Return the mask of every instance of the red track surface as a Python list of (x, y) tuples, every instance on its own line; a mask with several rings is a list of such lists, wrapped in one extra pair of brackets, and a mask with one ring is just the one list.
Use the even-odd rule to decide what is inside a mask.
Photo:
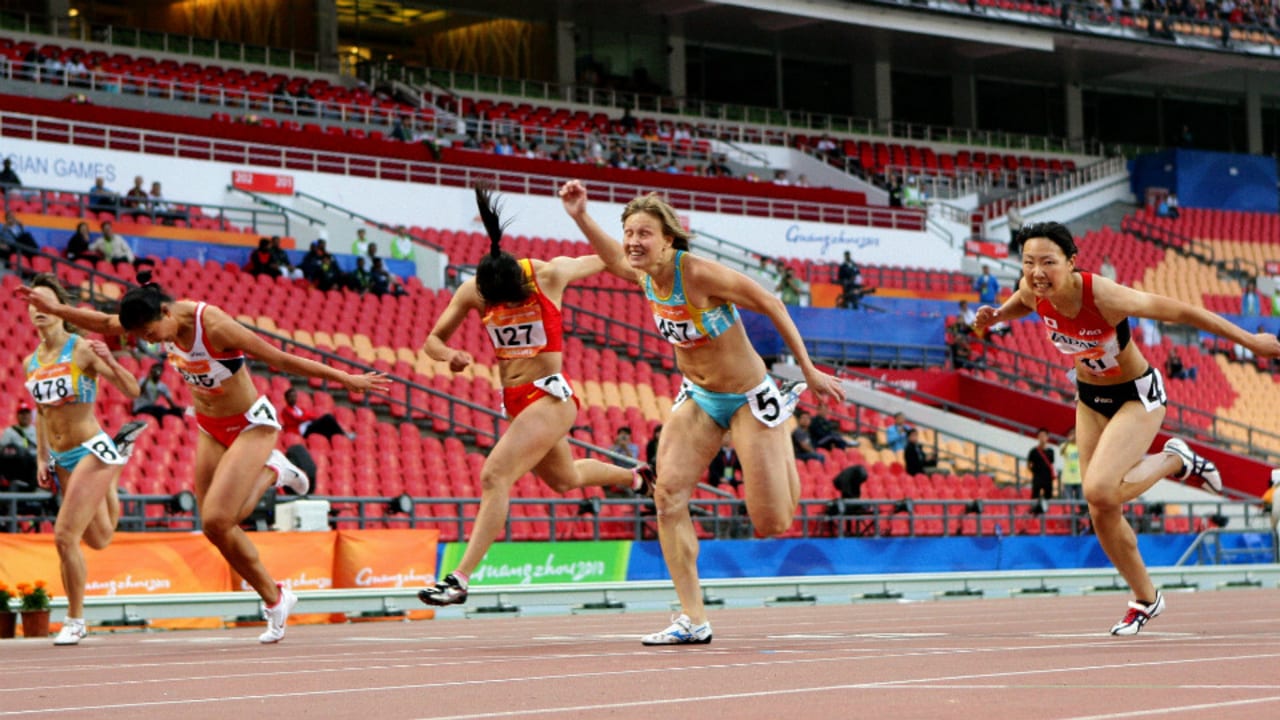
[(714, 613), (715, 641), (707, 647), (642, 648), (637, 636), (665, 627), (667, 617), (646, 613), (293, 627), (279, 646), (258, 646), (257, 629), (95, 634), (77, 648), (54, 648), (50, 641), (0, 641), (4, 683), (0, 684), (0, 718), (353, 718), (385, 720), (404, 718), (853, 718), (1112, 719), (1141, 717), (1280, 718), (1280, 591), (1235, 590), (1167, 596), (1168, 609), (1135, 638), (1110, 638), (1104, 632), (1124, 611), (1125, 597), (1113, 595), (721, 610)]

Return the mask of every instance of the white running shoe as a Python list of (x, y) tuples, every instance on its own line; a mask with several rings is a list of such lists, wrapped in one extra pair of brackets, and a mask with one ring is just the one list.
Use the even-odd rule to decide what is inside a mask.
[(266, 465), (277, 472), (276, 488), (285, 488), (300, 496), (306, 495), (310, 489), (310, 481), (304, 472), (290, 461), (280, 450), (273, 450), (267, 461)]
[(1221, 475), (1214, 463), (1192, 451), (1184, 441), (1178, 438), (1172, 438), (1164, 444), (1163, 452), (1179, 457), (1183, 463), (1183, 472), (1177, 479), (1184, 480), (1191, 476), (1200, 476), (1214, 492), (1221, 494), (1223, 490)]
[(288, 616), (298, 601), (298, 597), (288, 589), (278, 584), (280, 596), (275, 606), (269, 608), (263, 605), (263, 616), (267, 623), (267, 630), (259, 636), (259, 642), (266, 644), (279, 642), (284, 637)]
[(1136, 635), (1147, 622), (1160, 614), (1164, 608), (1163, 594), (1157, 590), (1155, 601), (1149, 604), (1132, 601), (1128, 603), (1128, 610), (1124, 618), (1113, 626), (1110, 631), (1111, 635), (1123, 636)]
[(712, 629), (708, 621), (694, 627), (687, 615), (682, 614), (675, 618), (670, 626), (663, 631), (642, 637), (642, 644), (649, 646), (689, 644), (709, 644), (712, 640)]
[(87, 632), (84, 619), (79, 619), (65, 618), (62, 627), (54, 641), (54, 646), (66, 646), (77, 645), (82, 639), (87, 636)]

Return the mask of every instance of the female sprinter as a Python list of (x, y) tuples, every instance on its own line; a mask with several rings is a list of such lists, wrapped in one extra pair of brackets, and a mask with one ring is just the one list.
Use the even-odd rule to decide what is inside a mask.
[(808, 386), (821, 401), (844, 400), (840, 381), (817, 370), (809, 359), (802, 338), (780, 300), (747, 276), (688, 252), (690, 234), (680, 226), (675, 211), (654, 194), (632, 200), (623, 211), (623, 244), (610, 237), (587, 213), (587, 191), (579, 181), (569, 181), (559, 192), (565, 207), (610, 271), (643, 287), (660, 333), (675, 346), (676, 361), (685, 378), (657, 447), (660, 471), (655, 491), (660, 544), (683, 611), (666, 630), (642, 638), (644, 645), (701, 644), (712, 641), (696, 567), (698, 544), (688, 504), (701, 472), (720, 448), (724, 430), (730, 429), (741, 461), (747, 509), (755, 529), (762, 536), (780, 535), (791, 526), (801, 490), (790, 437), (783, 424), (790, 416), (802, 387), (780, 390), (768, 376), (764, 362), (751, 345), (738, 315), (738, 306), (760, 313), (772, 320), (802, 370)]
[(1172, 437), (1154, 456), (1145, 454), (1161, 428), (1167, 402), (1161, 373), (1144, 358), (1137, 344), (1130, 341), (1129, 316), (1189, 325), (1239, 343), (1261, 356), (1280, 356), (1280, 342), (1270, 333), (1249, 334), (1213, 313), (1167, 297), (1138, 291), (1075, 267), (1077, 248), (1068, 227), (1049, 221), (1025, 227), (1019, 235), (1024, 269), (1017, 289), (1000, 308), (980, 307), (973, 326), (978, 331), (1037, 312), (1047, 327), (1049, 338), (1061, 352), (1073, 357), (1073, 375), (1077, 384), (1076, 433), (1084, 493), (1099, 543), (1136, 596), (1125, 616), (1110, 629), (1112, 635), (1133, 635), (1164, 609), (1163, 595), (1154, 587), (1138, 548), (1135, 534), (1122, 515), (1122, 504), (1133, 500), (1162, 478), (1200, 476), (1215, 492), (1222, 489), (1220, 473), (1212, 463), (1193, 452), (1183, 440)]
[(488, 190), (476, 188), (478, 209), (491, 241), (491, 250), (477, 266), (476, 277), (461, 284), (424, 343), (424, 352), (435, 360), (447, 361), (456, 373), (474, 362), (470, 354), (446, 344), (471, 311), (479, 314), (497, 355), (504, 411), (511, 420), (509, 427), (490, 452), (481, 470), (481, 504), (463, 556), (455, 569), (436, 584), (419, 592), (419, 598), (426, 604), (438, 606), (462, 603), (467, 599), (469, 579), (503, 529), (508, 514), (511, 486), (530, 470), (557, 493), (593, 486), (629, 487), (645, 495), (651, 487), (647, 466), (624, 468), (592, 459), (573, 460), (567, 436), (577, 416), (578, 404), (568, 379), (561, 373), (563, 344), (560, 305), (566, 285), (604, 270), (604, 263), (595, 255), (577, 258), (557, 257), (547, 261), (518, 259), (500, 249), (504, 226)]
[(119, 316), (72, 306), (30, 291), (19, 290), (38, 312), (57, 316), (88, 330), (114, 336), (129, 332), (153, 343), (163, 343), (170, 362), (178, 369), (191, 390), (197, 423), (201, 430), (196, 451), (194, 486), (203, 532), (233, 568), (263, 599), (267, 630), (259, 636), (260, 643), (276, 643), (284, 637), (287, 618), (298, 598), (276, 583), (260, 561), (256, 547), (239, 525), (273, 483), (304, 495), (310, 487), (307, 477), (274, 448), (281, 428), (276, 411), (267, 398), (256, 393), (246, 362), (247, 354), (285, 372), (337, 382), (353, 392), (387, 389), (388, 381), (379, 373), (354, 375), (278, 350), (216, 306), (188, 300), (174, 301), (153, 283), (128, 291), (120, 301)]
[[(60, 560), (61, 579), (68, 599), (68, 613), (54, 644), (74, 645), (87, 635), (83, 611), (87, 571), (81, 541), (98, 550), (110, 545), (120, 513), (117, 483), (135, 439), (147, 425), (140, 422), (128, 423), (114, 439), (103, 431), (93, 413), (99, 377), (108, 381), (131, 399), (139, 395), (137, 379), (117, 362), (104, 342), (80, 338), (60, 319), (44, 312), (34, 302), (29, 305), (29, 315), (41, 342), (24, 363), (27, 389), (37, 405), (37, 484), (62, 495), (55, 525), (55, 541)], [(50, 303), (64, 303), (68, 296), (53, 274), (38, 274), (32, 279), (30, 293)]]

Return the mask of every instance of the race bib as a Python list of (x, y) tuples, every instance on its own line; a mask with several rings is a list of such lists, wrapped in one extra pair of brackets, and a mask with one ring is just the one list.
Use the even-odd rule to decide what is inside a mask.
[(245, 418), (249, 421), (250, 425), (268, 426), (280, 430), (282, 429), (275, 409), (270, 402), (265, 396), (260, 396), (245, 414)]
[(71, 401), (74, 397), (74, 384), (69, 363), (58, 363), (38, 369), (27, 378), (26, 387), (32, 398), (41, 405), (54, 406)]
[(1149, 372), (1133, 381), (1140, 401), (1148, 412), (1152, 411), (1167, 404), (1167, 398), (1161, 373), (1154, 366)]
[(113, 439), (104, 432), (100, 432), (89, 440), (82, 444), (92, 454), (105, 464), (112, 465), (124, 465), (128, 459), (120, 454)]
[(486, 331), (495, 349), (497, 357), (501, 359), (511, 359), (532, 357), (547, 345), (547, 335), (540, 308), (536, 302), (517, 307), (497, 306), (489, 309), (485, 314), (483, 319)]
[(771, 378), (766, 377), (762, 383), (748, 391), (746, 395), (752, 413), (761, 423), (770, 428), (778, 426), (793, 415), (798, 395), (791, 392), (785, 397)]
[(567, 400), (573, 396), (573, 391), (571, 385), (562, 374), (558, 373), (533, 381), (533, 385), (550, 396), (562, 400)]

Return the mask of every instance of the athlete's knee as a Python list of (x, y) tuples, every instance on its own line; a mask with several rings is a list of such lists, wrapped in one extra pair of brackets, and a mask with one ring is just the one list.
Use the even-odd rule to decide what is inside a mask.
[(660, 482), (655, 486), (654, 497), (655, 508), (659, 519), (687, 516), (689, 511), (690, 491), (684, 487)]
[(225, 538), (232, 530), (238, 526), (238, 519), (231, 514), (217, 511), (211, 511), (201, 516), (203, 534), (211, 541), (216, 543)]
[(82, 535), (67, 529), (61, 528), (55, 529), (55, 545), (60, 556), (64, 556), (68, 553), (78, 548), (82, 539)]
[(1084, 490), (1084, 497), (1090, 506), (1107, 509), (1120, 507), (1123, 501), (1120, 495), (1118, 487), (1113, 483), (1086, 483)]
[(793, 523), (793, 517), (779, 512), (758, 513), (762, 516), (752, 516), (752, 524), (755, 531), (760, 537), (774, 537), (779, 536), (787, 532)]
[(505, 476), (486, 466), (481, 470), (479, 482), (482, 493), (489, 494), (508, 491), (513, 482)]

